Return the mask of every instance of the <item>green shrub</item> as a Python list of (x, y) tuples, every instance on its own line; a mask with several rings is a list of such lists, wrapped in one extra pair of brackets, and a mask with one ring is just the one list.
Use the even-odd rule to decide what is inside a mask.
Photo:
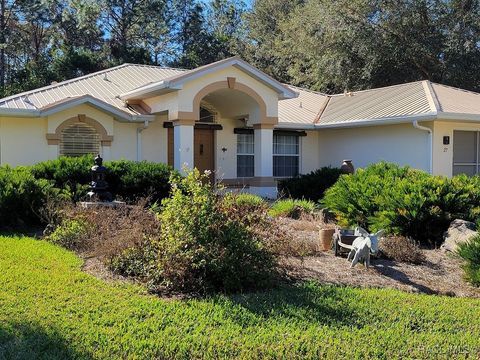
[(38, 179), (45, 179), (51, 181), (54, 187), (59, 189), (63, 189), (69, 192), (73, 201), (76, 202), (81, 200), (87, 193), (91, 179), (90, 170), (93, 164), (93, 156), (89, 155), (81, 157), (61, 157), (58, 159), (41, 162), (30, 167), (29, 169), (33, 176)]
[(384, 229), (393, 234), (408, 236), (421, 241), (440, 242), (443, 234), (453, 219), (460, 218), (467, 220), (475, 220), (479, 215), (480, 185), (478, 177), (471, 178), (464, 176), (455, 177), (451, 180), (444, 177), (430, 175), (425, 172), (382, 162), (359, 170), (355, 174), (341, 176), (335, 185), (326, 191), (322, 204), (335, 213), (340, 224), (344, 226), (359, 226), (372, 231)]
[(254, 208), (258, 207), (262, 207), (266, 205), (266, 201), (261, 197), (253, 194), (245, 193), (229, 193), (225, 195), (224, 200), (225, 203), (243, 207), (250, 207)]
[(0, 229), (11, 229), (24, 228), (28, 226), (35, 226), (41, 224), (40, 215), (40, 211), (49, 197), (53, 197), (60, 196), (60, 192), (54, 190), (47, 180), (35, 179), (26, 168), (21, 168), (13, 169), (7, 166), (0, 168)]
[(107, 175), (107, 179), (112, 193), (128, 201), (134, 201), (140, 198), (148, 197), (150, 202), (158, 202), (169, 196), (170, 189), (169, 178), (172, 171), (172, 168), (165, 164), (148, 162), (144, 161), (138, 162), (123, 160), (118, 161), (112, 161), (105, 164), (108, 170)]
[(476, 286), (480, 286), (480, 235), (478, 235), (459, 245), (457, 252), (459, 256), (465, 260), (464, 268), (465, 274), (466, 279), (474, 285)]
[[(256, 237), (242, 222), (230, 217), (224, 206), (222, 199), (217, 196), (209, 182), (194, 169), (184, 179), (176, 175), (171, 176), (172, 189), (171, 196), (162, 202), (162, 210), (158, 215), (161, 225), (160, 236), (148, 240), (148, 248), (143, 244), (136, 250), (126, 250), (111, 262), (116, 270), (138, 274), (148, 280), (152, 290), (164, 288), (183, 291), (192, 291), (204, 293), (215, 291), (233, 292), (268, 285), (275, 264), (273, 256), (266, 248), (261, 238)], [(149, 261), (144, 265), (142, 261)]]
[(297, 199), (306, 199), (317, 202), (323, 197), (325, 191), (333, 185), (343, 173), (339, 168), (324, 167), (308, 174), (302, 175), (292, 178), (279, 181), (278, 185), (280, 193), (284, 194), (287, 196)]
[[(159, 201), (168, 196), (170, 188), (168, 181), (172, 169), (166, 164), (146, 162), (147, 161), (138, 162), (123, 160), (117, 161), (107, 161), (105, 164), (107, 171), (106, 179), (109, 184), (111, 193), (127, 201), (135, 201), (139, 198), (149, 197), (151, 202)], [(35, 178), (51, 180), (56, 188), (63, 189), (69, 191), (74, 202), (78, 201), (85, 197), (91, 180), (90, 170), (93, 164), (93, 156), (88, 155), (81, 157), (65, 157), (40, 163), (32, 166), (30, 170)]]
[(68, 249), (79, 249), (84, 246), (87, 239), (89, 235), (89, 230), (90, 226), (86, 221), (79, 219), (65, 219), (51, 234), (45, 237), (45, 240)]
[(297, 219), (303, 214), (310, 214), (314, 212), (316, 208), (315, 204), (311, 201), (307, 200), (287, 199), (283, 199), (275, 202), (269, 210), (268, 214), (273, 217), (278, 217), (282, 216)]

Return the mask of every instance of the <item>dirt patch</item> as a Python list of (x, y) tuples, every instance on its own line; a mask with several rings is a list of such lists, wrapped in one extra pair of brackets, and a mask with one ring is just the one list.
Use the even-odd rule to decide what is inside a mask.
[(372, 266), (368, 269), (359, 264), (351, 270), (350, 264), (345, 257), (335, 257), (332, 251), (317, 254), (319, 255), (301, 258), (287, 257), (282, 259), (282, 263), (291, 277), (304, 280), (313, 279), (323, 283), (347, 285), (361, 287), (393, 288), (414, 293), (438, 294), (462, 297), (480, 297), (480, 290), (468, 284), (463, 278), (463, 273), (460, 260), (440, 250), (420, 250), (425, 254), (426, 262), (421, 265), (410, 264), (381, 259), (372, 259)]

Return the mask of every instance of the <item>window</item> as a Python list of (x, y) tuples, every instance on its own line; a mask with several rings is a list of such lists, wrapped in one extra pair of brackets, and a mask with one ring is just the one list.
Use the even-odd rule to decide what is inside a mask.
[(274, 134), (273, 139), (273, 176), (278, 177), (290, 177), (297, 176), (299, 172), (299, 136), (295, 135), (290, 135)]
[(100, 150), (100, 138), (96, 130), (91, 126), (84, 123), (77, 123), (62, 130), (61, 134), (60, 149), (60, 155), (76, 157), (88, 154), (98, 154)]
[(480, 158), (479, 154), (480, 150), (480, 133), (475, 131), (454, 131), (453, 138), (453, 175), (466, 174), (471, 176), (479, 174), (480, 164)]
[(200, 106), (200, 117), (199, 122), (206, 123), (215, 123), (216, 121), (216, 112), (212, 109), (207, 108), (206, 106), (202, 106), (201, 108)]
[(249, 134), (237, 134), (237, 177), (254, 177), (254, 137), (253, 133)]

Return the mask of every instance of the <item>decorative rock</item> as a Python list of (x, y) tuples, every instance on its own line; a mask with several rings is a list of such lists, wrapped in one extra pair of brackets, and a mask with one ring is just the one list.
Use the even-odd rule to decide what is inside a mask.
[(442, 250), (447, 251), (455, 252), (457, 249), (459, 244), (463, 243), (467, 241), (472, 237), (479, 234), (475, 231), (476, 227), (475, 223), (459, 219), (455, 219), (450, 225), (448, 229), (444, 234), (444, 242), (441, 247)]

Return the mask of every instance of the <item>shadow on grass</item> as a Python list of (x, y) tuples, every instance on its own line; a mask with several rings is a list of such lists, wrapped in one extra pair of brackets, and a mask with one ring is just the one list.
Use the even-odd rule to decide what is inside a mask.
[(0, 359), (46, 359), (50, 360), (63, 359), (93, 359), (90, 354), (74, 350), (62, 336), (57, 331), (49, 329), (44, 329), (39, 326), (25, 323), (0, 323)]
[(413, 281), (403, 272), (393, 267), (394, 262), (381, 261), (383, 262), (377, 262), (373, 265), (376, 270), (382, 275), (393, 279), (403, 284), (410, 286), (417, 291), (423, 293), (432, 295), (438, 293), (438, 292), (424, 285), (417, 283)]
[(341, 286), (319, 285), (313, 282), (294, 285), (283, 285), (278, 288), (265, 292), (252, 293), (243, 295), (234, 295), (229, 297), (234, 304), (239, 305), (248, 311), (266, 318), (283, 318), (295, 321), (304, 321), (307, 323), (314, 321), (323, 325), (336, 326), (345, 326), (359, 328), (363, 327), (366, 323), (360, 321), (361, 317), (359, 313), (361, 311), (355, 307), (356, 297), (349, 289)]

